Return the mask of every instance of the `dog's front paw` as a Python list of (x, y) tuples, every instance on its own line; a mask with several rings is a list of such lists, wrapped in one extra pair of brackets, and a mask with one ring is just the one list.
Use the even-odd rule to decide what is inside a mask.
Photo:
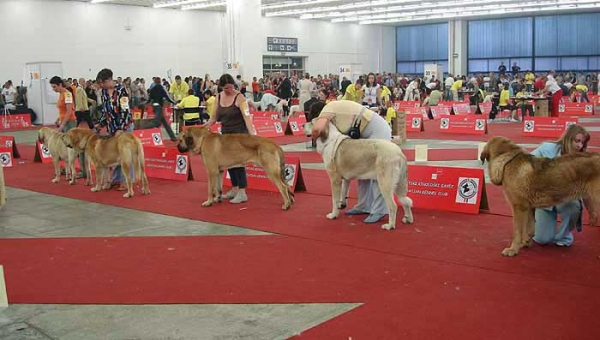
[(502, 251), (502, 255), (509, 257), (512, 257), (517, 255), (519, 251), (511, 248), (506, 248)]
[(330, 213), (329, 213), (326, 215), (327, 219), (335, 219), (337, 218), (339, 214), (337, 213), (332, 213), (334, 212)]
[(412, 216), (404, 216), (402, 220), (402, 223), (407, 224), (411, 224), (415, 221), (414, 220)]
[(68, 184), (72, 185), (76, 184), (76, 181), (74, 180), (72, 180), (68, 182), (70, 183)]
[(202, 203), (203, 208), (204, 207), (210, 207), (212, 204), (213, 203), (212, 200), (208, 200)]
[(128, 193), (123, 194), (124, 199), (125, 198), (129, 198), (134, 196), (134, 194), (132, 193), (126, 192)]
[(92, 181), (88, 179), (86, 179), (85, 184), (87, 186), (91, 186), (92, 185)]
[(92, 187), (90, 190), (93, 192), (96, 192), (100, 191), (100, 188), (96, 187)]
[(59, 181), (59, 179), (55, 178), (54, 179), (53, 178), (51, 182), (54, 183), (58, 183)]
[(110, 184), (106, 184), (102, 186), (101, 189), (104, 190), (108, 190), (112, 187), (111, 186)]
[(386, 230), (390, 230), (395, 229), (395, 226), (388, 223), (381, 225), (382, 230), (383, 229)]

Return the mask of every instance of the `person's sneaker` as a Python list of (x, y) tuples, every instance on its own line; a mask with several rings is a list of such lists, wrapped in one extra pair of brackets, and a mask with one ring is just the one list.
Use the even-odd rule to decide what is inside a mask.
[(563, 247), (569, 247), (572, 245), (562, 241), (559, 241), (555, 243), (556, 246)]
[(245, 202), (248, 200), (246, 193), (242, 192), (243, 191), (238, 191), (233, 199), (230, 200), (230, 203), (235, 204), (237, 204)]
[(237, 191), (236, 191), (232, 189), (229, 191), (220, 198), (224, 199), (232, 199), (237, 196), (236, 195)]

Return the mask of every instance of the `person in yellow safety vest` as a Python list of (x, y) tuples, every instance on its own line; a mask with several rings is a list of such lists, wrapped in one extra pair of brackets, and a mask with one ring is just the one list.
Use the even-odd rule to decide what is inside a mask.
[(360, 78), (356, 80), (355, 84), (352, 84), (347, 87), (344, 95), (341, 100), (347, 100), (352, 101), (358, 103), (362, 105), (362, 103), (364, 96), (364, 90), (363, 86), (365, 81), (361, 78)]
[(575, 94), (577, 91), (580, 95), (580, 99), (582, 103), (584, 101), (589, 103), (589, 99), (587, 95), (588, 89), (589, 88), (585, 85), (581, 84), (575, 84), (571, 89), (571, 91), (572, 101), (576, 101)]
[(392, 93), (390, 89), (385, 85), (382, 85), (381, 97), (380, 100), (383, 106), (386, 107), (386, 103), (389, 101), (391, 101), (391, 97)]
[[(194, 95), (194, 89), (189, 89), (186, 96), (175, 106), (179, 109), (184, 109), (183, 117), (184, 125), (185, 126), (197, 125), (200, 124), (200, 98)], [(193, 111), (190, 109), (196, 109), (195, 112), (185, 112), (188, 111)], [(189, 109), (191, 110), (184, 110)]]

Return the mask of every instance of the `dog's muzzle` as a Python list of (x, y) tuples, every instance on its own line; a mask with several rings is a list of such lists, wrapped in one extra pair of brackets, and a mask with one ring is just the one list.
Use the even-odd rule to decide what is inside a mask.
[(312, 122), (308, 122), (303, 125), (303, 130), (305, 134), (306, 137), (311, 137), (312, 135), (313, 124)]
[(189, 151), (189, 148), (187, 147), (185, 147), (180, 144), (179, 145), (178, 143), (177, 148), (180, 153), (184, 153)]

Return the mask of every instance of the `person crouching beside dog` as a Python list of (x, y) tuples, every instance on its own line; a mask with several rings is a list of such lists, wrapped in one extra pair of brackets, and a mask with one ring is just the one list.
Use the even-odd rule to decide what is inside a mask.
[[(214, 111), (205, 127), (208, 128), (217, 121), (221, 121), (221, 134), (249, 134), (256, 135), (249, 109), (246, 99), (239, 91), (235, 90), (235, 79), (229, 74), (223, 74), (219, 80), (219, 87), (223, 89), (216, 97), (217, 104)], [(247, 184), (247, 180), (245, 167), (228, 168), (228, 170), (233, 188), (221, 197), (224, 199), (229, 199), (231, 204), (237, 204), (245, 202), (248, 200), (246, 192)]]
[[(55, 76), (50, 79), (50, 85), (55, 92), (59, 93), (59, 97), (56, 105), (59, 111), (59, 115), (55, 123), (59, 132), (65, 133), (73, 128), (77, 127), (77, 121), (75, 113), (75, 103), (73, 94), (68, 90), (62, 79), (58, 76)], [(79, 179), (80, 178), (85, 177), (85, 157), (83, 153), (79, 153), (80, 171), (76, 174), (75, 178)], [(66, 170), (62, 168), (60, 172), (62, 175), (66, 175)]]
[[(327, 104), (320, 102), (313, 104), (311, 108), (310, 116), (316, 119), (313, 127), (312, 136), (318, 136), (323, 128), (331, 121), (337, 128), (341, 132), (355, 139), (379, 139), (391, 141), (392, 137), (391, 129), (386, 120), (377, 113), (353, 101), (345, 100), (331, 102)], [(376, 180), (358, 180), (358, 202), (352, 209), (344, 212), (349, 215), (369, 215), (364, 221), (366, 223), (376, 223), (389, 213), (387, 206), (380, 191)]]
[[(100, 128), (105, 127), (109, 137), (120, 135), (123, 132), (132, 132), (134, 129), (133, 117), (129, 105), (129, 97), (125, 88), (121, 85), (114, 85), (113, 72), (109, 69), (102, 69), (97, 76), (97, 82), (101, 89), (101, 106), (99, 110), (100, 117), (96, 126), (96, 130), (100, 130)], [(119, 164), (113, 170), (110, 186), (112, 188), (116, 186), (118, 191), (126, 191), (125, 179)], [(134, 180), (134, 170), (132, 166), (130, 173), (133, 182)]]
[[(557, 206), (540, 209), (535, 209), (535, 232), (533, 240), (540, 245), (544, 245), (553, 243), (558, 246), (571, 246), (574, 241), (572, 230), (576, 228), (580, 232), (582, 228), (582, 217), (583, 205), (581, 199), (576, 199)], [(586, 151), (590, 136), (584, 127), (575, 124), (569, 126), (565, 131), (560, 139), (556, 141), (543, 143), (530, 154), (539, 157), (555, 158), (564, 154)], [(561, 220), (558, 230), (556, 229), (558, 216), (560, 216)]]

